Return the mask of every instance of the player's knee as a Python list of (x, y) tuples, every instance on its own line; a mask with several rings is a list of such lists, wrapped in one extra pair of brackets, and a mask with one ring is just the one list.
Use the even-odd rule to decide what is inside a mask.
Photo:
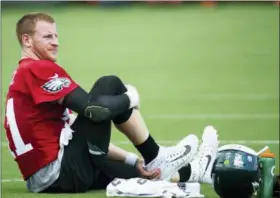
[(103, 76), (97, 80), (94, 86), (98, 86), (103, 90), (101, 91), (105, 93), (103, 94), (111, 94), (115, 95), (122, 94), (127, 91), (122, 81), (118, 76), (113, 75), (109, 75), (107, 76)]
[(121, 80), (118, 76), (112, 75), (106, 75), (108, 76), (103, 76), (98, 79), (97, 82), (101, 84), (112, 85), (119, 85), (123, 84)]

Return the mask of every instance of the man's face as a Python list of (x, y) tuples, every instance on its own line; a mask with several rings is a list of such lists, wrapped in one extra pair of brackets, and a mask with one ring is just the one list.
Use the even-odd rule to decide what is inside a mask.
[(29, 43), (31, 44), (30, 48), (36, 55), (39, 59), (48, 60), (55, 62), (57, 58), (58, 41), (57, 32), (55, 23), (51, 23), (44, 21), (38, 21), (36, 24), (34, 33), (30, 38), (31, 42)]

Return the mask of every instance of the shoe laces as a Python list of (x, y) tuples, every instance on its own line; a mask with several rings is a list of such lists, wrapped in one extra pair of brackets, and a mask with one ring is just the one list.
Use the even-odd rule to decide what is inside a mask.
[(211, 156), (211, 149), (210, 151), (211, 146), (205, 144), (203, 145), (202, 146), (200, 150), (199, 151), (199, 155), (198, 153), (199, 157), (199, 164), (204, 163), (202, 162), (206, 161), (206, 158), (204, 157), (206, 153), (209, 153)]
[(171, 150), (170, 153), (167, 154), (166, 158), (167, 160), (174, 159), (175, 159), (177, 160), (173, 161), (174, 162), (169, 162), (165, 165), (168, 167), (170, 166), (175, 167), (180, 166), (183, 162), (184, 164), (184, 160), (183, 158), (179, 158), (177, 159), (176, 158), (184, 153), (185, 150), (181, 149), (178, 148), (180, 147), (173, 146), (168, 148), (172, 149)]

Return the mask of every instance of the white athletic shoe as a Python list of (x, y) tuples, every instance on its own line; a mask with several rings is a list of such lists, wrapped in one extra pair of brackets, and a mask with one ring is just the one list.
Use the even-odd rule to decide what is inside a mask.
[(194, 156), (197, 152), (198, 146), (198, 142), (192, 142), (194, 143), (187, 144), (183, 146), (179, 146), (165, 147), (160, 146), (159, 152), (156, 158), (148, 164), (146, 165), (146, 169), (149, 170), (153, 170), (157, 168), (159, 168), (161, 172), (160, 180), (161, 179), (169, 181), (175, 172), (176, 172), (181, 168), (185, 166), (193, 160)]
[(190, 134), (177, 143), (177, 146), (184, 147), (185, 145), (189, 145), (193, 144), (195, 145), (199, 145), (199, 141), (197, 136), (193, 134)]
[[(190, 162), (191, 168), (191, 174), (190, 178), (187, 182), (198, 182), (203, 183), (212, 184), (212, 180), (211, 175), (212, 170), (214, 161), (215, 161), (218, 150), (218, 144), (219, 146), (217, 131), (214, 127), (210, 126), (206, 126), (204, 130), (202, 137), (202, 142), (200, 146), (199, 147), (198, 152), (196, 156), (192, 162)], [(183, 145), (192, 139), (196, 139), (193, 137), (188, 138), (188, 136), (178, 144)]]

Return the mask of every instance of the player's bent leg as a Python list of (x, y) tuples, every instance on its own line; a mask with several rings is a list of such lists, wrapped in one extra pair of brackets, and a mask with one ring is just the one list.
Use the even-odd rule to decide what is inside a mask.
[[(144, 158), (146, 162), (150, 162), (151, 160), (155, 158), (158, 153), (159, 148), (152, 138), (152, 137), (148, 138), (149, 134), (146, 126), (142, 118), (139, 113), (135, 110), (129, 109), (128, 111), (116, 117), (113, 121), (116, 127), (121, 131), (132, 141), (134, 145), (139, 145), (148, 139), (150, 141), (146, 141), (145, 148), (139, 147), (138, 149)], [(101, 95), (117, 95), (125, 93), (127, 90), (125, 86), (121, 80), (116, 76), (103, 76), (96, 81), (90, 92), (92, 99)]]
[[(88, 146), (91, 157), (94, 165), (98, 167), (98, 168), (102, 168), (105, 160), (106, 154), (107, 156), (110, 141), (111, 133), (111, 120), (108, 120), (98, 123), (93, 122), (81, 116), (80, 115), (75, 122), (73, 127), (76, 127), (75, 131), (79, 131), (85, 133)], [(89, 93), (90, 97), (89, 100), (93, 100), (98, 97), (104, 95), (117, 95), (122, 94), (127, 91), (121, 80), (116, 76), (103, 76), (96, 81), (93, 86)], [(120, 121), (126, 120), (130, 117), (132, 110), (129, 110), (116, 118)]]
[[(172, 175), (182, 167), (191, 161), (193, 156), (197, 150), (197, 146), (175, 147), (166, 147), (168, 148), (161, 147), (156, 143), (150, 134), (142, 117), (139, 111), (134, 109), (133, 111), (129, 110), (122, 115), (119, 116), (113, 120), (115, 125), (121, 131), (129, 138), (143, 157), (147, 166), (145, 167), (149, 170), (152, 170), (156, 168), (161, 168), (161, 178), (164, 179), (169, 180)], [(90, 93), (93, 98), (103, 94), (124, 94), (127, 90), (125, 86), (119, 78), (115, 76), (104, 76), (97, 80)]]

